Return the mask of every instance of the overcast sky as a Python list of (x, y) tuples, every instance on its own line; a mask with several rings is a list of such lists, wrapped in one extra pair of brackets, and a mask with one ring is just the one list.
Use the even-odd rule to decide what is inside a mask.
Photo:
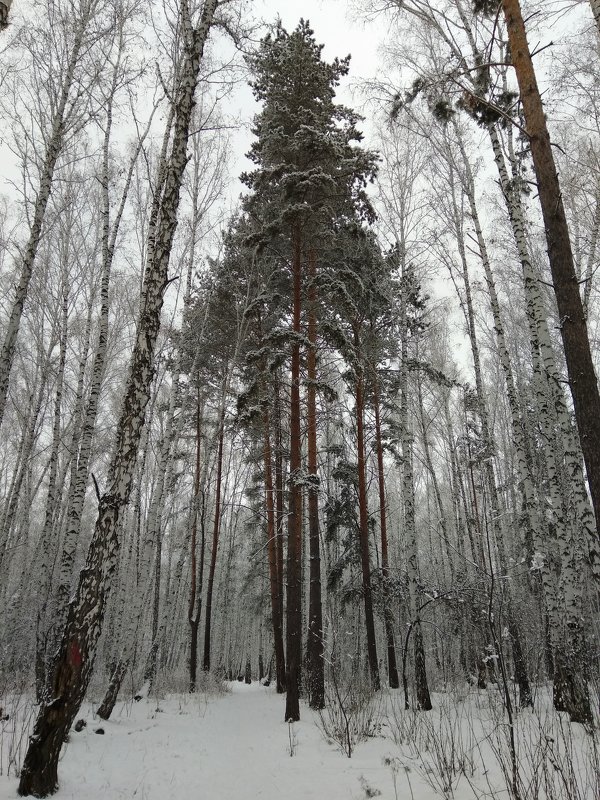
[(277, 16), (281, 17), (284, 27), (289, 30), (294, 29), (300, 18), (309, 19), (317, 40), (325, 45), (324, 55), (327, 60), (352, 54), (351, 74), (355, 77), (367, 77), (373, 74), (376, 65), (378, 44), (375, 25), (364, 26), (362, 22), (352, 18), (350, 11), (351, 4), (345, 0), (302, 0), (301, 4), (289, 0), (261, 0), (255, 7), (255, 13), (267, 20), (274, 20)]

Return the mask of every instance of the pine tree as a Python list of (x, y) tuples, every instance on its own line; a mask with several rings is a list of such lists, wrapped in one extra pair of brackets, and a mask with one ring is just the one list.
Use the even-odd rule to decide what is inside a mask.
[[(345, 107), (334, 103), (335, 88), (348, 70), (349, 58), (326, 63), (321, 58), (322, 46), (316, 44), (310, 25), (303, 19), (291, 35), (280, 25), (262, 41), (259, 51), (248, 60), (255, 77), (252, 87), (256, 98), (263, 103), (263, 109), (256, 119), (254, 132), (257, 136), (249, 155), (258, 168), (243, 178), (254, 193), (247, 203), (249, 214), (260, 220), (264, 244), (277, 235), (287, 238), (286, 259), (291, 268), (292, 288), (290, 433), (290, 485), (288, 525), (287, 580), (287, 681), (286, 720), (299, 720), (300, 675), (302, 656), (301, 626), (302, 476), (300, 383), (302, 319), (306, 289), (306, 265), (309, 259), (316, 275), (321, 243), (331, 229), (333, 221), (342, 214), (364, 215), (371, 213), (365, 192), (365, 184), (374, 167), (374, 156), (357, 146), (361, 138), (356, 126), (359, 117)], [(312, 634), (309, 640), (316, 650), (310, 655), (309, 695), (315, 706), (322, 706), (323, 667), (320, 593), (316, 591), (311, 594), (310, 618)], [(320, 586), (320, 564), (314, 498), (311, 492), (311, 586)], [(311, 338), (315, 338), (316, 331), (311, 327)]]

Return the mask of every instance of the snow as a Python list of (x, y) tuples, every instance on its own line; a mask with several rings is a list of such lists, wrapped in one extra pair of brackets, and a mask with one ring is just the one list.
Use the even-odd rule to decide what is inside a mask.
[[(59, 766), (60, 789), (55, 796), (61, 800), (93, 800), (201, 798), (207, 800), (363, 800), (367, 798), (429, 800), (444, 794), (435, 792), (435, 746), (431, 747), (427, 756), (416, 756), (414, 742), (424, 743), (428, 734), (410, 727), (410, 718), (402, 733), (415, 736), (412, 748), (406, 740), (401, 747), (393, 741), (393, 715), (381, 714), (376, 735), (358, 744), (350, 759), (321, 732), (318, 715), (303, 705), (301, 721), (290, 726), (283, 721), (284, 698), (257, 683), (249, 684), (230, 683), (226, 695), (170, 695), (163, 700), (148, 698), (138, 703), (119, 703), (111, 720), (105, 722), (93, 717), (91, 705), (86, 707), (87, 726), (79, 733), (72, 731)], [(471, 714), (444, 715), (440, 708), (456, 708), (439, 695), (437, 721), (460, 731), (474, 767), (470, 781), (461, 776), (453, 798), (463, 800), (477, 796), (469, 784), (474, 781), (490, 797), (507, 797), (506, 784), (491, 751), (485, 753)], [(17, 779), (4, 775), (0, 777), (0, 800), (16, 799)], [(582, 731), (575, 749), (583, 747)], [(381, 709), (390, 703), (388, 696), (383, 698)], [(580, 798), (593, 797), (592, 790)], [(101, 727), (105, 735), (94, 733)]]

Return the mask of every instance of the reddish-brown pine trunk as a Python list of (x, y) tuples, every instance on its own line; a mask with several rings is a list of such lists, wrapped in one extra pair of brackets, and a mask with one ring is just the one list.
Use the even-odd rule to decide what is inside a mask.
[(387, 532), (384, 466), (381, 430), (379, 391), (376, 371), (373, 377), (373, 399), (375, 415), (376, 445), (378, 472), (378, 481), (380, 516), (381, 556), (383, 587), (384, 618), (387, 648), (388, 664), (388, 678), (390, 688), (399, 688), (399, 678), (396, 657), (393, 626), (393, 616), (390, 603), (389, 590), (389, 566)]
[(296, 224), (292, 233), (293, 315), (293, 332), (295, 336), (292, 347), (291, 371), (290, 416), (290, 483), (288, 525), (286, 634), (287, 662), (286, 684), (287, 688), (285, 716), (286, 722), (300, 720), (299, 702), (301, 673), (302, 648), (301, 629), (302, 625), (301, 568), (302, 546), (301, 536), (302, 530), (302, 491), (299, 479), (301, 468), (300, 372), (300, 347), (297, 335), (301, 333), (301, 237), (300, 226)]
[[(365, 615), (368, 660), (373, 690), (380, 690), (380, 680), (377, 656), (374, 619), (372, 599), (369, 541), (368, 510), (366, 484), (366, 467), (364, 433), (364, 375), (359, 366), (356, 378), (356, 410), (358, 465), (359, 533)], [(360, 342), (358, 328), (354, 326), (354, 340), (355, 348), (358, 355)]]
[(210, 563), (207, 587), (204, 640), (203, 671), (210, 671), (211, 647), (211, 625), (213, 593), (220, 525), (222, 476), (225, 408), (225, 397), (223, 403), (219, 424), (219, 433), (215, 498), (215, 513), (213, 531), (211, 559)]
[[(553, 285), (558, 308), (560, 328), (565, 354), (569, 384), (573, 400), (575, 414), (597, 525), (600, 521), (600, 395), (591, 353), (584, 309), (575, 269), (569, 233), (560, 186), (542, 102), (527, 40), (519, 0), (502, 0), (513, 65), (516, 72), (536, 176), (545, 229)], [(593, 564), (600, 563), (600, 544), (597, 539), (595, 545), (590, 546), (590, 557)]]
[(265, 409), (263, 413), (263, 447), (265, 490), (265, 497), (267, 517), (268, 556), (269, 568), (271, 608), (276, 667), (276, 685), (278, 693), (283, 693), (285, 689), (285, 661), (280, 596), (282, 588), (279, 580), (277, 558), (277, 529), (275, 511), (270, 434), (270, 424), (268, 406), (265, 402)]
[(276, 530), (277, 570), (279, 588), (280, 616), (283, 626), (284, 612), (284, 594), (283, 590), (284, 582), (284, 493), (283, 448), (282, 419), (280, 393), (279, 375), (277, 373), (275, 385), (275, 479)]
[(308, 334), (307, 373), (308, 382), (307, 395), (307, 455), (309, 478), (308, 500), (309, 546), (310, 559), (309, 564), (309, 621), (307, 647), (307, 662), (309, 703), (311, 708), (322, 709), (325, 704), (323, 623), (322, 618), (321, 578), (318, 493), (316, 390), (316, 342), (317, 338), (316, 305), (316, 252), (311, 248), (308, 254)]

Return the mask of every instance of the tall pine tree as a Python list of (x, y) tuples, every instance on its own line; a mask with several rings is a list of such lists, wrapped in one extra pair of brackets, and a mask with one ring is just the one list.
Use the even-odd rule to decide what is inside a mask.
[[(301, 575), (302, 547), (302, 495), (303, 475), (301, 441), (301, 356), (304, 302), (309, 283), (315, 288), (319, 258), (339, 217), (372, 215), (365, 191), (365, 184), (374, 171), (375, 157), (358, 146), (362, 136), (357, 129), (358, 116), (344, 106), (334, 103), (335, 89), (348, 70), (349, 58), (327, 63), (321, 59), (322, 47), (317, 44), (308, 22), (301, 20), (294, 32), (288, 33), (280, 24), (261, 43), (259, 50), (249, 60), (255, 78), (252, 86), (256, 99), (264, 105), (254, 124), (255, 141), (249, 154), (257, 169), (242, 178), (253, 191), (246, 208), (261, 228), (263, 244), (283, 236), (288, 242), (282, 261), (292, 278), (290, 429), (290, 482), (288, 522), (286, 637), (287, 675), (286, 721), (298, 721), (302, 654), (302, 598)], [(318, 528), (318, 505), (313, 501), (317, 480), (312, 480), (309, 508), (310, 552), (310, 618), (308, 694), (313, 707), (323, 706), (323, 635), (320, 589), (320, 562)], [(312, 391), (309, 396), (311, 431), (311, 469), (315, 469), (314, 446), (316, 418)], [(314, 350), (316, 338), (315, 320), (310, 318), (309, 347)], [(316, 307), (314, 292), (311, 297), (311, 308)]]

